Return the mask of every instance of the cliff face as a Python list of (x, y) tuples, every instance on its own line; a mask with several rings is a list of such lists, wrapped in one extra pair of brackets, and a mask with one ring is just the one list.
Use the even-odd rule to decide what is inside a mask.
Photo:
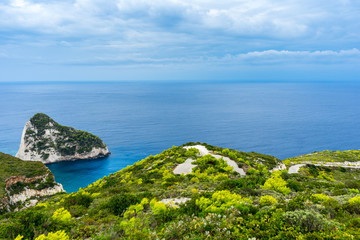
[(87, 132), (74, 129), (70, 127), (62, 126), (46, 115), (41, 113), (37, 113), (25, 125), (23, 131), (19, 151), (15, 156), (23, 160), (27, 160), (40, 161), (46, 164), (61, 161), (96, 158), (105, 156), (110, 154), (108, 149), (101, 139), (94, 135)]
[(32, 206), (36, 205), (40, 198), (64, 191), (62, 185), (55, 182), (54, 176), (46, 166), (40, 162), (28, 161), (24, 161), (6, 154), (0, 153), (0, 214), (11, 211), (23, 209)]
[(18, 205), (23, 204), (21, 208), (16, 206), (15, 211), (23, 209), (37, 204), (39, 198), (46, 196), (52, 195), (59, 192), (65, 192), (61, 184), (55, 182), (52, 174), (49, 173), (45, 175), (28, 178), (24, 176), (13, 176), (5, 180), (6, 186), (5, 190), (7, 194), (4, 198), (4, 202), (8, 202), (7, 203), (9, 207)]

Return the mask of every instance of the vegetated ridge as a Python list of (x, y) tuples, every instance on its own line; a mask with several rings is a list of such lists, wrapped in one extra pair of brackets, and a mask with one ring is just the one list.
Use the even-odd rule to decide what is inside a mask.
[[(217, 147), (202, 143), (188, 143), (179, 147), (175, 146), (157, 155), (148, 157), (122, 170), (101, 179), (75, 193), (67, 194), (58, 194), (34, 207), (15, 213), (10, 213), (0, 216), (0, 238), (11, 239), (22, 236), (26, 239), (49, 239), (61, 236), (62, 239), (245, 239), (360, 239), (360, 170), (356, 168), (337, 166), (330, 167), (306, 163), (293, 174), (288, 173), (289, 167), (301, 163), (303, 157), (297, 157), (295, 161), (288, 159), (282, 161), (272, 156), (251, 152), (250, 153)], [(316, 162), (318, 156), (323, 162), (325, 154), (331, 160), (333, 152), (320, 152), (305, 160)], [(347, 162), (356, 151), (346, 151), (335, 154), (338, 160), (342, 155)], [(236, 170), (228, 164), (234, 162), (244, 171)], [(25, 217), (34, 221), (24, 221)], [(174, 173), (179, 171), (187, 172), (178, 174)]]
[(39, 199), (45, 196), (52, 195), (58, 192), (62, 192), (63, 190), (62, 185), (55, 182), (54, 177), (50, 170), (41, 162), (29, 161), (23, 161), (12, 156), (0, 152), (0, 214), (36, 205)]
[(28, 160), (41, 161), (44, 163), (48, 163), (71, 160), (96, 158), (106, 156), (110, 153), (105, 143), (98, 137), (85, 131), (77, 130), (71, 127), (62, 126), (45, 114), (41, 113), (37, 113), (26, 123), (23, 132), (19, 150), (15, 156), (23, 160)]

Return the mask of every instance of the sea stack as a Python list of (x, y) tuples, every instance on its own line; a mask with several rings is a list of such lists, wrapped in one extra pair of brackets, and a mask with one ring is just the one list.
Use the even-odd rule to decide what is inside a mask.
[(44, 113), (37, 113), (26, 123), (23, 131), (19, 150), (15, 156), (23, 160), (40, 161), (46, 164), (62, 161), (85, 159), (90, 159), (102, 157), (109, 155), (110, 153), (105, 143), (98, 137), (85, 131), (77, 130), (73, 128), (60, 125)]

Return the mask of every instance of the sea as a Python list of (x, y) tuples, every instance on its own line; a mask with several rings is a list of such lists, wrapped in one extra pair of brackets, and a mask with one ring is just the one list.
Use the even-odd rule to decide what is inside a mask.
[(61, 124), (90, 132), (100, 137), (107, 145), (112, 154), (107, 158), (54, 163), (47, 165), (54, 174), (57, 182), (62, 183), (66, 192), (74, 192), (105, 176), (120, 170), (150, 155), (160, 154), (163, 150), (189, 142), (204, 142), (212, 145), (249, 152), (253, 151), (271, 155), (283, 159), (322, 150), (347, 150), (360, 148), (360, 82), (260, 82), (228, 82), (220, 81), (204, 82), (190, 81), (164, 82), (148, 81), (126, 82), (32, 82), (0, 83), (0, 151), (14, 156), (18, 149), (24, 124), (35, 114), (39, 112), (45, 113)]

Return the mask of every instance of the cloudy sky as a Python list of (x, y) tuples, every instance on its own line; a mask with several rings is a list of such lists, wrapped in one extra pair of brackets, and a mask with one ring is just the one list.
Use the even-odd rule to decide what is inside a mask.
[(360, 80), (360, 1), (355, 0), (216, 0), (48, 0), (0, 0), (0, 81), (124, 80), (318, 80)]

